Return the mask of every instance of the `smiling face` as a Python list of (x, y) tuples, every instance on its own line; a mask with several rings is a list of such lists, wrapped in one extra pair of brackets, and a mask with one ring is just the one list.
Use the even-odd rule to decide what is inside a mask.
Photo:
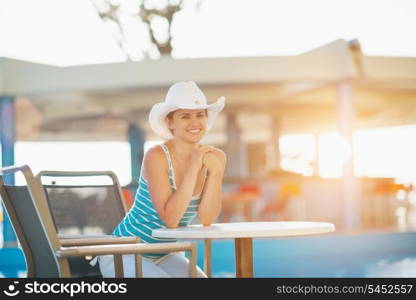
[(203, 109), (180, 109), (173, 112), (169, 113), (166, 119), (169, 128), (174, 136), (174, 137), (183, 139), (190, 142), (197, 142), (202, 139), (206, 132), (207, 116), (207, 110)]

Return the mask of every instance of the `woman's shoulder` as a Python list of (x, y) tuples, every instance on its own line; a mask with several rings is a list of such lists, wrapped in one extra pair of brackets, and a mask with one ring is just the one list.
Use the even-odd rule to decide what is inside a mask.
[(159, 145), (155, 145), (150, 148), (147, 151), (145, 155), (144, 160), (147, 162), (163, 162), (164, 160), (164, 155), (165, 155), (161, 146)]
[(167, 171), (166, 158), (164, 158), (164, 153), (160, 145), (156, 145), (154, 146), (153, 146), (147, 150), (144, 156), (142, 168), (141, 175), (148, 179), (149, 179), (148, 173), (152, 171), (152, 170), (158, 172), (162, 170)]
[(226, 156), (225, 152), (221, 149), (213, 146), (209, 146), (213, 148), (215, 154)]
[(225, 152), (222, 150), (213, 146), (210, 147), (212, 147), (214, 151), (213, 152), (216, 156), (219, 159), (223, 162), (225, 163), (227, 158)]
[(163, 150), (161, 146), (162, 145), (156, 145), (148, 149), (144, 157), (144, 162), (146, 165), (150, 165), (155, 166), (155, 165), (166, 166), (166, 155)]

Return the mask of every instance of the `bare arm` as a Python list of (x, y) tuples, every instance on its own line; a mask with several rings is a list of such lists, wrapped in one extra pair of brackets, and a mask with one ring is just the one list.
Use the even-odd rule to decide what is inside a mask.
[(204, 186), (203, 194), (199, 208), (198, 212), (200, 221), (202, 225), (207, 226), (213, 223), (217, 218), (220, 213), (222, 205), (222, 184), (226, 162), (226, 158), (225, 153), (220, 150), (216, 149), (216, 151), (205, 154), (206, 162), (204, 163), (208, 168), (208, 177), (206, 182)]
[(197, 179), (199, 168), (194, 166), (190, 166), (186, 172), (180, 186), (178, 186), (176, 192), (172, 193), (172, 194), (166, 202), (161, 212), (162, 212), (166, 221), (165, 224), (169, 227), (177, 227), (179, 222), (186, 210), (189, 204)]
[(202, 166), (202, 162), (203, 154), (211, 150), (206, 147), (201, 147), (198, 153), (195, 154), (194, 159), (187, 170), (181, 183), (178, 187), (176, 191), (172, 191), (170, 185), (167, 164), (163, 152), (159, 146), (157, 146), (149, 150), (144, 160), (144, 166), (149, 188), (149, 192), (156, 210), (167, 227), (177, 227), (180, 220), (188, 206), (196, 184), (198, 173)]

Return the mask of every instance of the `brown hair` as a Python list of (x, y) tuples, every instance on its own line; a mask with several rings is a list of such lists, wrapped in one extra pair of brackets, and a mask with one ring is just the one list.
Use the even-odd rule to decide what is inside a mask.
[[(173, 118), (174, 113), (178, 110), (174, 110), (174, 111), (169, 112), (167, 116), (165, 117), (168, 118), (170, 120), (174, 119)], [(208, 116), (208, 114), (207, 109), (204, 109), (205, 115)]]
[(173, 115), (176, 110), (174, 111), (169, 112), (167, 116), (165, 117), (171, 120), (173, 119)]

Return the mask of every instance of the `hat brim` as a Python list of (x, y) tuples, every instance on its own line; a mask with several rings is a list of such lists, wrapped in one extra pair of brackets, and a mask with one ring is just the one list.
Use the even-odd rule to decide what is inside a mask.
[(208, 132), (212, 127), (214, 123), (215, 119), (224, 107), (225, 103), (225, 97), (221, 96), (223, 97), (218, 98), (216, 102), (208, 105), (201, 105), (189, 107), (172, 106), (167, 104), (164, 102), (156, 103), (151, 109), (149, 115), (149, 123), (151, 128), (157, 135), (166, 140), (173, 138), (173, 136), (167, 126), (165, 119), (168, 114), (173, 111), (180, 109), (207, 109), (207, 115), (208, 113), (206, 131)]

